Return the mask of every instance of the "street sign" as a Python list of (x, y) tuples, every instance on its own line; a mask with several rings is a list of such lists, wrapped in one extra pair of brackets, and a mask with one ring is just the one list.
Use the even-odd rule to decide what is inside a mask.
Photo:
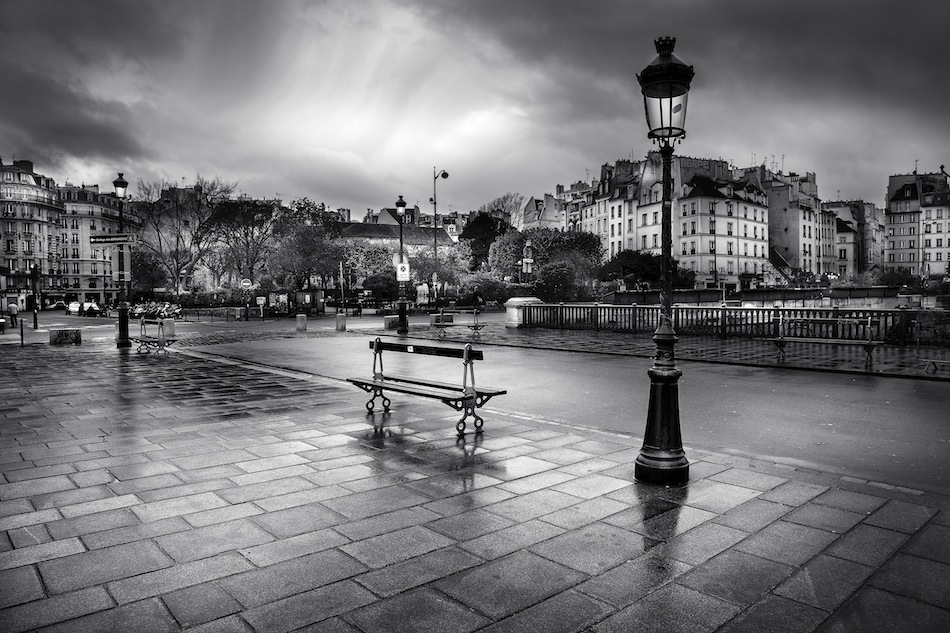
[(408, 282), (410, 279), (410, 269), (408, 263), (399, 263), (396, 268), (396, 276), (398, 282)]
[(134, 245), (138, 243), (138, 237), (133, 234), (98, 234), (90, 236), (90, 244), (116, 245)]
[(262, 306), (266, 305), (266, 297), (264, 296), (258, 296), (257, 295), (256, 300), (257, 305)]
[(251, 280), (247, 278), (245, 278), (241, 280), (241, 288), (246, 290), (251, 288), (253, 284)]

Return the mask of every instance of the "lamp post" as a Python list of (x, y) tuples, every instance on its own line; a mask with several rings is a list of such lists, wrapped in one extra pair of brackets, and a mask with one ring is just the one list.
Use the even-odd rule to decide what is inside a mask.
[(33, 329), (38, 330), (38, 315), (39, 293), (38, 289), (39, 285), (40, 272), (40, 268), (38, 264), (32, 263), (30, 269), (31, 290), (33, 298)]
[[(129, 281), (126, 277), (126, 255), (125, 244), (117, 244), (119, 274), (118, 333), (116, 341), (117, 348), (128, 348), (132, 345), (129, 335), (129, 312), (130, 308), (127, 298), (126, 285)], [(121, 236), (124, 232), (124, 205), (128, 183), (123, 177), (123, 173), (118, 173), (118, 178), (113, 181), (116, 196), (119, 202), (119, 221), (118, 232)]]
[(403, 221), (407, 204), (401, 194), (396, 203), (397, 217), (399, 225), (399, 262), (397, 266), (397, 278), (399, 285), (398, 314), (397, 334), (402, 335), (408, 335), (407, 303), (406, 305), (405, 282), (401, 278), (400, 268), (405, 263), (403, 239)]
[(447, 179), (450, 175), (444, 169), (437, 172), (435, 167), (433, 167), (433, 195), (430, 201), (433, 205), (433, 222), (434, 250), (433, 254), (434, 258), (433, 295), (433, 303), (437, 308), (437, 295), (436, 284), (438, 268), (438, 255), (437, 206), (437, 195), (436, 184), (439, 178)]
[(651, 381), (648, 415), (643, 445), (635, 463), (635, 478), (642, 482), (678, 486), (689, 482), (689, 465), (682, 447), (677, 383), (682, 373), (675, 365), (675, 346), (677, 339), (672, 323), (673, 274), (672, 265), (672, 192), (671, 169), (674, 143), (685, 136), (684, 127), (689, 86), (694, 74), (693, 68), (684, 64), (672, 54), (676, 38), (662, 37), (654, 41), (658, 55), (637, 77), (642, 91), (650, 138), (659, 144), (663, 167), (662, 200), (661, 316), (653, 338), (656, 348), (653, 367), (648, 371)]

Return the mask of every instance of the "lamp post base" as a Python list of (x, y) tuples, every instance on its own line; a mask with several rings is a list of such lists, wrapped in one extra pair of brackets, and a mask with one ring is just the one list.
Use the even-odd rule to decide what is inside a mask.
[(130, 303), (123, 301), (118, 304), (118, 335), (116, 341), (117, 348), (127, 348), (133, 346), (129, 336), (129, 317)]
[(651, 382), (648, 416), (643, 446), (635, 462), (635, 479), (640, 482), (672, 486), (680, 486), (686, 484), (689, 478), (689, 465), (682, 447), (677, 384), (682, 372), (675, 367), (675, 345), (677, 338), (668, 318), (663, 317), (653, 337), (656, 347), (656, 354), (653, 367), (647, 371)]
[(407, 305), (404, 300), (399, 302), (398, 313), (397, 334), (402, 336), (408, 334), (408, 328)]

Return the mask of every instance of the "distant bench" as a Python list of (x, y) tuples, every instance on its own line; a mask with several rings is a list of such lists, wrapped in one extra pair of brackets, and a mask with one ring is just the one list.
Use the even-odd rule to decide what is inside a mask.
[[(783, 316), (771, 321), (778, 326), (778, 337), (767, 338), (777, 346), (777, 361), (784, 361), (786, 357), (786, 345), (791, 342), (819, 344), (829, 344), (862, 347), (866, 354), (865, 367), (870, 368), (873, 364), (873, 352), (876, 347), (884, 345), (884, 341), (874, 339), (875, 328), (880, 324), (880, 320), (870, 316), (866, 318), (834, 317), (826, 318), (817, 317), (797, 318), (787, 318)], [(831, 326), (833, 334), (837, 334), (842, 326), (864, 328), (864, 336), (859, 339), (850, 339), (837, 336), (818, 336)]]
[[(164, 319), (148, 319), (143, 317), (140, 321), (140, 333), (138, 336), (130, 334), (129, 339), (138, 345), (136, 353), (149, 353), (154, 349), (156, 353), (167, 353), (167, 347), (177, 341), (177, 337), (165, 335)], [(156, 335), (148, 335), (148, 326), (156, 326)]]
[[(445, 337), (447, 327), (461, 326), (468, 327), (472, 332), (473, 337), (480, 337), (480, 332), (486, 325), (478, 321), (479, 310), (474, 308), (470, 309), (465, 309), (458, 308), (454, 309), (440, 309), (440, 311), (431, 315), (430, 324), (439, 329), (438, 335), (440, 338)], [(464, 321), (456, 321), (456, 316), (461, 316), (464, 315), (471, 315), (472, 319), (470, 320), (466, 318)]]
[[(474, 362), (484, 360), (482, 350), (474, 350), (469, 343), (462, 347), (442, 347), (385, 342), (377, 338), (368, 345), (373, 351), (373, 378), (347, 378), (348, 381), (372, 395), (365, 408), (372, 414), (376, 398), (381, 398), (385, 413), (390, 411), (390, 400), (384, 393), (388, 391), (410, 394), (439, 400), (457, 411), (465, 412), (456, 425), (458, 436), (464, 436), (467, 418), (474, 417), (475, 433), (482, 433), (483, 420), (475, 410), (481, 408), (491, 397), (506, 394), (507, 390), (475, 385)], [(462, 377), (461, 384), (443, 382), (425, 378), (386, 374), (383, 368), (383, 351), (462, 359)]]

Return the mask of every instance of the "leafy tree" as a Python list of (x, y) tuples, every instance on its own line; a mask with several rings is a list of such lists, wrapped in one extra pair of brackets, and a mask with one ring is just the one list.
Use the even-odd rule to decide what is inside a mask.
[(151, 293), (155, 287), (164, 287), (168, 281), (165, 271), (159, 264), (158, 258), (150, 251), (134, 248), (131, 254), (131, 271), (133, 295), (137, 291)]
[(394, 273), (387, 274), (381, 273), (377, 273), (366, 278), (363, 282), (363, 289), (372, 291), (373, 297), (381, 301), (392, 301), (398, 299), (399, 286)]
[(275, 220), (275, 235), (282, 236), (292, 234), (301, 226), (314, 226), (321, 227), (329, 239), (340, 237), (341, 226), (336, 215), (328, 211), (325, 204), (312, 201), (308, 198), (304, 197), (293, 200), (289, 206), (280, 208), (277, 212)]
[[(605, 263), (599, 270), (598, 278), (604, 281), (613, 280), (621, 280), (631, 287), (658, 288), (661, 284), (661, 256), (648, 252), (627, 250), (623, 250)], [(678, 262), (674, 258), (674, 288), (692, 288), (695, 283), (695, 272), (679, 266)]]
[(483, 205), (476, 212), (480, 214), (485, 213), (490, 214), (500, 212), (509, 218), (515, 213), (518, 212), (524, 200), (524, 195), (509, 192)]
[(217, 206), (229, 198), (237, 184), (216, 179), (206, 179), (198, 175), (192, 188), (181, 188), (166, 181), (147, 182), (140, 179), (137, 184), (136, 211), (143, 223), (142, 238), (142, 250), (152, 253), (158, 266), (163, 269), (173, 286), (176, 295), (194, 274), (195, 270), (214, 245), (216, 238), (213, 217)]
[(321, 226), (302, 225), (292, 233), (283, 237), (279, 242), (267, 260), (267, 268), (278, 283), (296, 290), (301, 290), (308, 287), (312, 277), (320, 277), (323, 282), (337, 274), (343, 255), (342, 245), (338, 242), (329, 239)]
[(555, 261), (543, 265), (538, 271), (538, 278), (536, 288), (540, 299), (551, 302), (575, 300), (577, 293), (577, 270), (571, 263), (564, 261)]
[(257, 280), (257, 272), (261, 269), (272, 246), (278, 219), (278, 210), (276, 203), (242, 197), (234, 200), (226, 200), (215, 206), (210, 220), (216, 235), (227, 255), (218, 261), (226, 261), (236, 266), (239, 277)]
[(508, 222), (500, 218), (484, 213), (479, 213), (466, 226), (460, 235), (460, 242), (466, 241), (470, 249), (472, 256), (468, 269), (475, 270), (484, 263), (487, 263), (490, 247), (497, 237), (513, 229)]
[(386, 247), (374, 244), (368, 240), (362, 239), (350, 239), (340, 238), (339, 246), (344, 255), (344, 266), (349, 277), (360, 279), (374, 275), (389, 274), (395, 277), (395, 271), (393, 267), (393, 251)]

